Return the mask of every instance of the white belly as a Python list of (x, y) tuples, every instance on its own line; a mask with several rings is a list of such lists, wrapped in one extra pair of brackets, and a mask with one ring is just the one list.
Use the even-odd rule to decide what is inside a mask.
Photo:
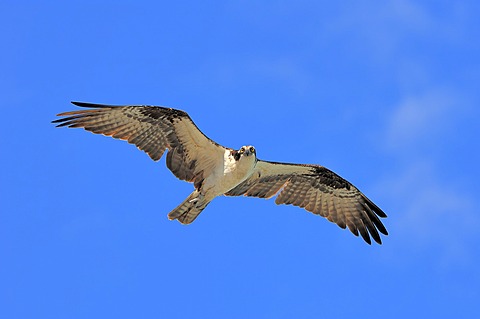
[(248, 178), (253, 173), (256, 162), (255, 156), (253, 155), (246, 157), (244, 156), (237, 161), (230, 155), (230, 151), (225, 151), (223, 166), (217, 168), (210, 176), (206, 178), (202, 187), (201, 191), (207, 198), (209, 197), (213, 198), (221, 195), (227, 192)]

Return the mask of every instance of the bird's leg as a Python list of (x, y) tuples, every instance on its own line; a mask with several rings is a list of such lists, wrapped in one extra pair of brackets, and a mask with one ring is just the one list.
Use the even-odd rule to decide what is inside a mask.
[[(204, 194), (200, 193), (198, 196), (190, 200), (189, 203), (196, 203), (203, 200), (205, 196)], [(198, 204), (196, 205), (197, 209), (199, 207)]]

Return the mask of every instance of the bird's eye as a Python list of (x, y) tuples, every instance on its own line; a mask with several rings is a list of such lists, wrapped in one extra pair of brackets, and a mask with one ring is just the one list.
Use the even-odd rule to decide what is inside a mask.
[(239, 152), (242, 154), (243, 152), (244, 154), (245, 149), (243, 148), (241, 148)]
[(256, 152), (255, 151), (254, 147), (250, 147), (250, 152), (252, 153)]

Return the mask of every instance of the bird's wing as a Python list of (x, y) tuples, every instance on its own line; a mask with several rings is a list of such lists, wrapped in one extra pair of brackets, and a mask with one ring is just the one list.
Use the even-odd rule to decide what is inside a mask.
[(200, 131), (186, 112), (169, 108), (153, 106), (116, 106), (95, 104), (80, 102), (71, 102), (77, 106), (91, 108), (89, 109), (68, 112), (57, 114), (63, 118), (52, 121), (60, 126), (65, 126), (75, 128), (83, 128), (96, 134), (100, 134), (127, 141), (135, 145), (141, 150), (145, 152), (155, 161), (159, 160), (167, 149), (169, 150), (166, 161), (169, 169), (180, 179), (195, 183), (195, 187), (199, 187), (205, 177), (209, 175), (216, 166), (222, 164), (224, 153), (226, 149), (208, 138)]
[(264, 198), (269, 198), (279, 193), (275, 200), (276, 204), (291, 204), (304, 208), (308, 211), (322, 216), (344, 228), (348, 227), (354, 235), (360, 234), (367, 243), (371, 244), (370, 234), (377, 243), (381, 244), (381, 239), (378, 231), (385, 235), (389, 234), (378, 217), (386, 217), (385, 213), (354, 186), (338, 175), (324, 167), (316, 165), (290, 164), (263, 161), (259, 160), (253, 174), (246, 180), (225, 194), (231, 196), (238, 196), (243, 195)]

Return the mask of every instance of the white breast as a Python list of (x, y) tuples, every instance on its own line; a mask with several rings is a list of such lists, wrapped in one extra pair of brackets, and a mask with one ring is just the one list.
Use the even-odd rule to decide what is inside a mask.
[(255, 155), (247, 156), (242, 156), (237, 162), (231, 155), (229, 150), (225, 150), (224, 157), (223, 166), (216, 168), (212, 175), (205, 179), (202, 190), (207, 197), (213, 196), (214, 197), (224, 194), (245, 180), (253, 173), (256, 162)]

